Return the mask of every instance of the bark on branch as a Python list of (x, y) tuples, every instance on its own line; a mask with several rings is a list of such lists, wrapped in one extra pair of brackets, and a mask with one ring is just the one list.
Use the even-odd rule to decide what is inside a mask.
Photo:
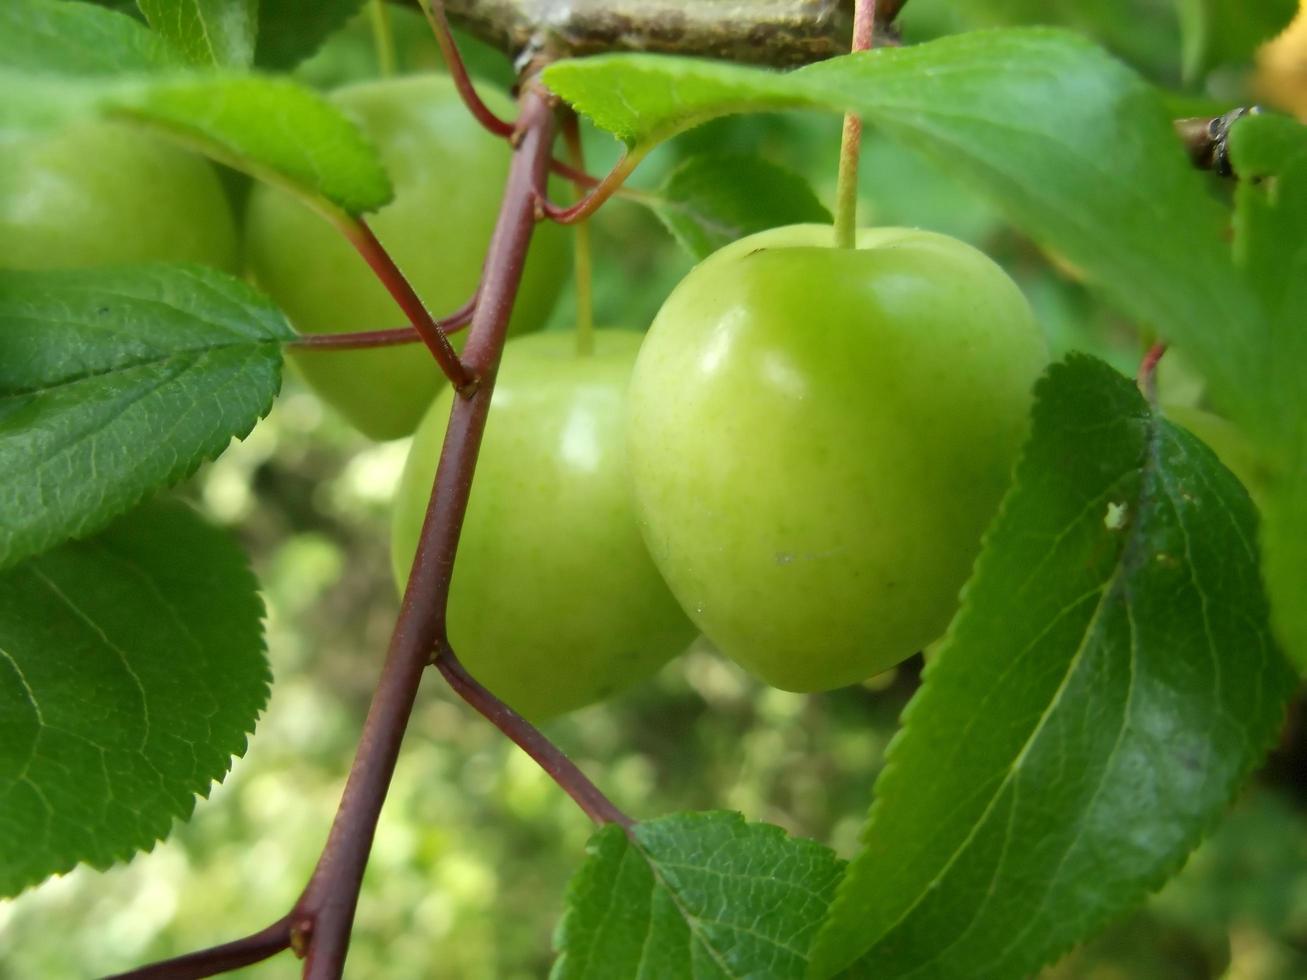
[[(804, 64), (848, 52), (852, 20), (850, 0), (445, 0), (446, 11), (454, 22), (522, 62), (542, 52), (553, 58), (619, 51), (650, 51), (780, 66)], [(877, 45), (896, 43), (889, 15), (878, 26)], [(895, 15), (902, 2), (884, 5)]]

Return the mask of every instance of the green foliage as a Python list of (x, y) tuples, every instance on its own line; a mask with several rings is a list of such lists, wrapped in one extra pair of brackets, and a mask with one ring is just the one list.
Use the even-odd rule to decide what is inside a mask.
[(828, 223), (833, 219), (802, 176), (752, 155), (716, 153), (690, 156), (663, 182), (654, 210), (677, 240), (698, 261), (730, 242), (767, 228), (812, 222)]
[(292, 335), (281, 314), (241, 282), (201, 266), (143, 266), (59, 272), (0, 272), (0, 496), (0, 568), (97, 529), (153, 492), (190, 474), (202, 460), (222, 452), (234, 436), (243, 437), (268, 410), (281, 381), (281, 343)]
[(191, 63), (202, 66), (244, 67), (252, 62), (258, 27), (259, 0), (137, 0), (138, 6), (153, 29), (171, 42)]
[(302, 0), (259, 0), (259, 37), (255, 55), (256, 63), (262, 68), (288, 70), (313, 53), (329, 35), (345, 24), (363, 5), (364, 0), (317, 0), (309, 4)]
[(808, 947), (826, 912), (843, 866), (831, 851), (814, 842), (789, 837), (777, 826), (746, 823), (738, 813), (676, 814), (636, 825), (628, 832), (614, 825), (599, 831), (591, 842), (591, 857), (574, 878), (569, 893), (569, 909), (559, 931), (560, 956), (551, 975), (556, 980), (648, 976), (700, 980), (753, 977), (781, 980), (803, 977)]
[[(833, 59), (786, 74), (688, 60), (639, 56), (610, 56), (552, 66), (544, 75), (549, 85), (577, 108), (635, 148), (724, 112), (804, 107), (859, 111), (888, 135), (923, 153), (942, 169), (989, 195), (1016, 225), (1080, 269), (1124, 311), (1187, 348), (1207, 374), (1222, 404), (1236, 404), (1249, 397), (1245, 382), (1256, 375), (1251, 355), (1265, 335), (1257, 304), (1236, 274), (1222, 236), (1225, 217), (1186, 161), (1153, 90), (1129, 70), (1077, 36), (1051, 30), (1029, 29), (987, 32)], [(1247, 338), (1247, 346), (1230, 346), (1231, 331)]]
[(1307, 333), (1302, 329), (1307, 300), (1307, 129), (1284, 118), (1267, 116), (1247, 119), (1236, 126), (1232, 138), (1232, 156), (1238, 172), (1246, 176), (1237, 194), (1236, 254), (1270, 314), (1270, 344), (1260, 352), (1264, 371), (1253, 414), (1242, 418), (1262, 440), (1269, 459), (1269, 488), (1265, 507), (1263, 537), (1267, 581), (1281, 638), (1300, 666), (1307, 667), (1307, 608), (1301, 600), (1307, 585), (1307, 385)]
[(0, 124), (25, 129), (46, 128), (97, 112), (129, 120), (226, 164), (282, 186), (320, 205), (323, 201), (354, 214), (378, 209), (391, 199), (391, 187), (378, 156), (353, 123), (315, 91), (286, 79), (246, 75), (174, 74), (151, 77), (125, 75), (111, 81), (0, 73), (6, 84), (0, 91)]
[(1152, 413), (1131, 383), (1100, 363), (1080, 355), (1052, 368), (1039, 388), (1032, 435), (999, 518), (991, 529), (957, 619), (905, 717), (905, 730), (890, 749), (864, 835), (865, 849), (850, 865), (814, 956), (818, 976), (856, 961), (853, 976), (1011, 978), (1027, 975), (1134, 904), (1175, 870), (1215, 820), (1277, 731), (1296, 679), (1271, 641), (1257, 566), (1254, 510), (1242, 486), (1200, 442)]
[(96, 538), (58, 548), (0, 574), (0, 895), (11, 895), (82, 860), (101, 868), (150, 846), (168, 832), (174, 818), (190, 816), (195, 798), (226, 773), (232, 756), (241, 754), (268, 692), (257, 584), (233, 542), (182, 505), (153, 503), (131, 513)]
[(128, 15), (87, 4), (56, 0), (7, 0), (0, 7), (0, 72), (27, 72), (71, 76), (110, 76), (120, 73), (158, 70), (181, 67), (185, 62), (167, 42)]

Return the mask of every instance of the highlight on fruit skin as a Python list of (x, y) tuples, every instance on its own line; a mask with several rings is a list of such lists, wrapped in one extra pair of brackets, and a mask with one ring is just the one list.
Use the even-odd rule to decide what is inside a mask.
[(231, 273), (238, 269), (238, 233), (228, 196), (216, 169), (204, 158), (121, 122), (83, 120), (52, 132), (1, 141), (4, 161), (0, 165), (0, 268), (19, 269), (75, 268), (157, 261), (201, 263)]
[[(529, 720), (539, 722), (606, 698), (646, 678), (688, 647), (696, 633), (655, 569), (637, 527), (627, 472), (624, 432), (628, 383), (642, 335), (631, 330), (595, 330), (593, 353), (581, 356), (571, 332), (537, 333), (509, 341), (497, 379), (454, 570), (447, 621), (451, 644), (471, 675)], [(434, 402), (418, 428), (392, 511), (392, 561), (396, 581), (403, 587), (413, 559), (454, 394), (448, 387)]]
[(817, 691), (855, 683), (898, 663), (941, 636), (953, 615), (982, 536), (1008, 486), (1027, 428), (1033, 385), (1048, 360), (1044, 340), (1020, 291), (998, 265), (973, 247), (942, 235), (913, 229), (879, 228), (860, 231), (855, 249), (837, 249), (829, 226), (775, 228), (732, 243), (698, 265), (671, 293), (648, 332), (632, 381), (628, 444), (640, 523), (655, 563), (688, 614), (721, 651), (769, 683), (788, 690)]

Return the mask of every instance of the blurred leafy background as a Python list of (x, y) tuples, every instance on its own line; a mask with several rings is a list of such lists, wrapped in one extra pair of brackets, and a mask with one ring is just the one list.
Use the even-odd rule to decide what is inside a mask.
[[(188, 823), (152, 852), (103, 874), (81, 869), (0, 905), (0, 980), (96, 976), (253, 931), (285, 913), (305, 881), (329, 826), (398, 603), (388, 570), (387, 507), (408, 446), (368, 443), (327, 412), (292, 376), (271, 417), (185, 488), (196, 505), (241, 536), (265, 589), (274, 684), (269, 705), (246, 755)], [(350, 976), (518, 980), (548, 974), (551, 933), (591, 828), (577, 809), (533, 764), (431, 678), (419, 700), (368, 868), (350, 959)], [(647, 816), (689, 808), (732, 808), (852, 852), (883, 751), (918, 680), (919, 658), (860, 687), (814, 697), (766, 689), (701, 643), (634, 692), (550, 724), (549, 732), (630, 813)], [(1182, 873), (1143, 908), (1045, 973), (1049, 978), (1092, 980), (1274, 980), (1307, 977), (1307, 727), (1295, 712), (1276, 753)], [(1255, 99), (1307, 115), (1307, 13), (1265, 49), (1296, 13), (1293, 0), (1135, 0), (1114, 4), (1005, 0), (985, 4), (913, 0), (901, 20), (907, 42), (961, 30), (1028, 22), (1062, 23), (1093, 36), (1168, 91), (1177, 114), (1212, 114)], [(910, 154), (869, 133), (864, 152), (861, 191), (864, 222), (924, 226), (982, 246), (1009, 269), (1036, 307), (1054, 351), (1089, 350), (1132, 372), (1147, 330), (1122, 319), (1077, 281), (1075, 271), (1015, 233), (996, 212)], [(595, 304), (599, 323), (644, 327), (690, 263), (647, 210), (618, 200), (595, 221)], [(832, 200), (839, 120), (794, 115), (722, 119), (672, 142), (641, 167), (634, 184), (652, 189), (686, 154), (705, 149), (757, 153), (806, 175), (824, 200)], [(299, 70), (301, 79), (324, 89), (378, 72), (370, 21), (361, 16)], [(401, 71), (440, 70), (439, 56), (415, 12), (389, 8)], [(1174, 354), (1163, 361), (1163, 398), (1200, 404), (1203, 381)], [(485, 84), (508, 84), (512, 72), (498, 54), (464, 37), (472, 69)], [(608, 137), (586, 134), (591, 170), (599, 171), (616, 156)], [(249, 978), (294, 976), (294, 965), (282, 957), (241, 973)], [(568, 329), (575, 300), (560, 302), (549, 329)], [(1212, 194), (1229, 194), (1213, 177)]]

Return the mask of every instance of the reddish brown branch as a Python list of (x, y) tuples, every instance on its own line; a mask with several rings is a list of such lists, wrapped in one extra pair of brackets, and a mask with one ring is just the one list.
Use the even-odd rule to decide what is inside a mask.
[(496, 136), (507, 138), (513, 135), (515, 128), (513, 124), (501, 119), (481, 100), (470, 77), (452, 34), (442, 0), (418, 0), (432, 29), (451, 77), (461, 98), (470, 112), (483, 127)]
[(404, 599), (337, 815), (317, 867), (291, 916), (305, 952), (305, 980), (334, 980), (342, 975), (360, 886), (377, 823), (424, 668), (436, 650), (445, 647), (445, 608), (452, 567), (493, 384), (493, 378), (534, 224), (532, 191), (547, 169), (553, 130), (552, 114), (544, 97), (531, 87), (522, 98), (522, 133), (517, 145), (498, 222), (486, 260), (484, 278), (468, 344), (468, 363), (485, 382), (456, 402)]
[(582, 810), (597, 824), (615, 823), (626, 828), (633, 826), (634, 821), (614, 805), (562, 751), (545, 737), (529, 722), (493, 695), (469, 674), (451, 650), (446, 650), (436, 659), (435, 664), (455, 692), (519, 746), (562, 788), (570, 795)]
[(290, 918), (286, 917), (250, 936), (217, 946), (114, 975), (104, 980), (195, 980), (224, 973), (260, 962), (289, 948), (291, 943)]

